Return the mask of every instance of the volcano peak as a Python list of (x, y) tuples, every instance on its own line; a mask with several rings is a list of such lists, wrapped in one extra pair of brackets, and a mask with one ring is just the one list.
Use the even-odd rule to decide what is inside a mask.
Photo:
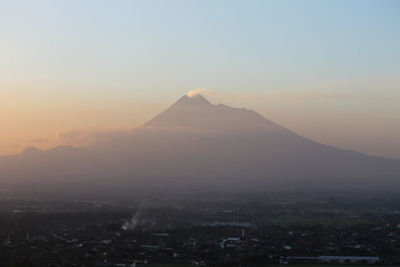
[(200, 94), (195, 94), (193, 95), (185, 95), (178, 100), (175, 104), (185, 104), (185, 105), (189, 104), (193, 104), (200, 105), (198, 104), (207, 105), (211, 105), (211, 104), (205, 97)]

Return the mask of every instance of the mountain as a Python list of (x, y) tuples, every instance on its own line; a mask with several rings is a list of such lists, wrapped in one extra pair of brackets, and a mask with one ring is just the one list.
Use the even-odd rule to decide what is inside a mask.
[(169, 108), (143, 125), (146, 127), (187, 128), (214, 131), (232, 131), (239, 132), (264, 131), (285, 134), (289, 132), (288, 130), (264, 118), (259, 114), (251, 110), (234, 108), (222, 104), (214, 105), (208, 102), (202, 95), (198, 94), (191, 97), (185, 95)]
[(178, 188), (217, 188), (223, 190), (257, 190), (261, 188), (276, 190), (363, 189), (400, 190), (400, 160), (390, 159), (370, 156), (321, 144), (300, 136), (251, 110), (240, 108), (234, 108), (221, 104), (215, 106), (199, 94), (192, 97), (184, 96), (166, 110), (143, 125), (123, 135), (92, 146), (80, 148), (60, 147), (45, 151), (29, 148), (19, 155), (0, 158), (0, 182), (16, 186), (29, 185), (37, 190), (54, 190), (95, 192), (101, 186), (103, 191), (129, 191), (139, 187)]

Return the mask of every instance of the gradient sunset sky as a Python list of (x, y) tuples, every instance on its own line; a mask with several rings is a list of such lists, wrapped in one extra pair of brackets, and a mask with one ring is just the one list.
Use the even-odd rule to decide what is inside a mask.
[(343, 1), (192, 1), (188, 0), (99, 1), (36, 1), (0, 0), (0, 155), (18, 153), (26, 147), (32, 145), (45, 149), (61, 144), (84, 145), (99, 133), (122, 131), (142, 124), (165, 109), (180, 97), (192, 90), (202, 93), (212, 102), (250, 108), (301, 135), (323, 143), (375, 155), (400, 158), (400, 1), (375, 0)]

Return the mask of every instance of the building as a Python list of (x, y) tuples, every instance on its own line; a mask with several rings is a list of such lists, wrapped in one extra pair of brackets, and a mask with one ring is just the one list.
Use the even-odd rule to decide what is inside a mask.
[(317, 257), (287, 257), (288, 264), (289, 263), (326, 263), (355, 264), (353, 263), (360, 264), (375, 264), (379, 262), (379, 257), (374, 257), (352, 256), (319, 256)]

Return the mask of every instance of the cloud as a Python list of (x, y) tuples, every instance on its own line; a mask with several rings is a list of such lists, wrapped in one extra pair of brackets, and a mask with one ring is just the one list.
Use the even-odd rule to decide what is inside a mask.
[(19, 139), (14, 142), (10, 142), (0, 141), (0, 156), (18, 154), (28, 147), (33, 146), (43, 150), (45, 150), (62, 145), (68, 145), (77, 147), (82, 146), (87, 146), (92, 145), (96, 143), (103, 142), (128, 135), (132, 129), (125, 129), (121, 128), (115, 129), (104, 129), (88, 128), (86, 129), (70, 129), (59, 132), (52, 136), (48, 137), (43, 137), (27, 139)]
[(33, 139), (29, 139), (28, 142), (29, 143), (37, 144), (42, 145), (49, 143), (49, 138), (31, 138)]
[(19, 153), (21, 149), (23, 146), (22, 144), (14, 142), (8, 142), (0, 141), (0, 156), (6, 155), (10, 155)]
[(91, 145), (97, 143), (102, 142), (125, 135), (130, 129), (116, 129), (98, 130), (94, 128), (89, 128), (87, 129), (72, 129), (57, 133), (57, 143), (64, 145), (80, 146), (84, 146)]
[(215, 94), (215, 91), (209, 90), (210, 89), (200, 88), (196, 88), (198, 89), (190, 90), (187, 94), (187, 96), (191, 98), (199, 94), (206, 95), (210, 95)]

